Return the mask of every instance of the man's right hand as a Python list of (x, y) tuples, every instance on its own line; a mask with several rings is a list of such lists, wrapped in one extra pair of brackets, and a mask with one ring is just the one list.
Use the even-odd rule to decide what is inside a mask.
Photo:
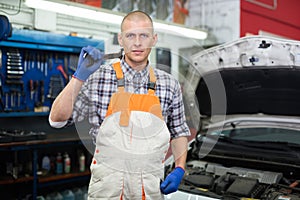
[(74, 74), (72, 75), (76, 78), (82, 81), (86, 81), (90, 75), (96, 71), (99, 68), (103, 61), (103, 56), (104, 54), (97, 49), (93, 47), (89, 46), (85, 47), (83, 47), (79, 56), (79, 59), (77, 68)]

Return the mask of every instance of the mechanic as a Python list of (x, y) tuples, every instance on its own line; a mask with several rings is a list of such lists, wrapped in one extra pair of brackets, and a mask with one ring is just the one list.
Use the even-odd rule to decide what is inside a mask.
[[(60, 128), (88, 117), (89, 121), (93, 126), (90, 131), (96, 145), (93, 159), (90, 167), (91, 171), (91, 177), (88, 194), (89, 199), (164, 199), (163, 194), (168, 194), (176, 191), (183, 177), (187, 153), (187, 138), (190, 134), (185, 118), (180, 83), (173, 77), (164, 71), (151, 67), (148, 58), (152, 48), (157, 43), (157, 35), (154, 31), (152, 19), (145, 13), (141, 11), (133, 11), (125, 16), (121, 24), (121, 31), (118, 35), (119, 46), (124, 49), (124, 53), (120, 61), (110, 64), (104, 64), (103, 53), (91, 46), (83, 47), (79, 56), (78, 66), (72, 78), (53, 103), (49, 117), (49, 122), (52, 127)], [(175, 167), (164, 180), (164, 160), (170, 145), (175, 163)]]

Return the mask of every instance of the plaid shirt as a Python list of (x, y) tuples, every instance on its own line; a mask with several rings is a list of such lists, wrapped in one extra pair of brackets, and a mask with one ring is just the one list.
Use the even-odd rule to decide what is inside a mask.
[[(81, 121), (87, 117), (91, 126), (90, 133), (93, 137), (94, 141), (98, 132), (98, 130), (105, 117), (112, 94), (117, 91), (117, 80), (115, 72), (112, 65), (102, 65), (96, 72), (92, 74), (84, 84), (75, 103), (72, 118), (72, 122)], [(169, 74), (159, 69), (153, 69), (156, 77), (156, 88), (155, 93), (159, 98), (161, 105), (163, 116), (171, 135), (171, 138), (175, 138), (181, 136), (189, 136), (190, 132), (186, 122), (180, 84), (176, 79)], [(121, 65), (125, 81), (125, 90), (128, 92), (142, 94), (147, 94), (148, 90), (147, 86), (149, 77), (149, 65), (143, 70), (138, 72), (134, 70), (122, 59), (121, 61)]]

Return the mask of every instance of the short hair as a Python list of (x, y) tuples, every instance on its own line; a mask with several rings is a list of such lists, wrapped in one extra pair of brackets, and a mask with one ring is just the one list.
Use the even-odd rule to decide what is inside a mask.
[(148, 19), (150, 22), (153, 29), (153, 21), (151, 17), (145, 12), (139, 10), (135, 10), (135, 11), (130, 12), (125, 16), (124, 17), (121, 23), (121, 32), (122, 30), (123, 24), (125, 20), (130, 20), (134, 18), (144, 19)]

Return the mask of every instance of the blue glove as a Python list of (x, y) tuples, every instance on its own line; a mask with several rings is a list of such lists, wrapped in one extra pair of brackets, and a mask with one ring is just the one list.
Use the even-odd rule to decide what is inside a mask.
[(79, 59), (77, 68), (74, 74), (72, 75), (76, 78), (83, 81), (86, 81), (90, 75), (96, 71), (102, 63), (103, 61), (103, 56), (104, 54), (97, 49), (93, 47), (89, 46), (85, 47), (83, 47), (79, 56)]
[(164, 194), (168, 194), (177, 191), (181, 181), (185, 172), (181, 167), (176, 167), (166, 178), (161, 184), (160, 186), (161, 192)]

